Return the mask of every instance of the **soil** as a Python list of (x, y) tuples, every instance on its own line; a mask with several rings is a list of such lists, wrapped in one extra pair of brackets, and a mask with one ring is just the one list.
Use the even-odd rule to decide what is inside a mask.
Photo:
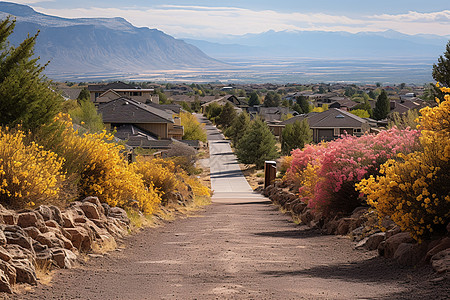
[(39, 284), (37, 288), (12, 297), (18, 299), (315, 299), (447, 299), (450, 295), (449, 282), (433, 273), (430, 267), (408, 268), (398, 266), (395, 262), (378, 257), (375, 252), (354, 251), (352, 242), (347, 237), (322, 235), (317, 231), (293, 224), (289, 217), (280, 213), (277, 208), (268, 201), (233, 204), (217, 203), (208, 206), (194, 217), (178, 220), (163, 227), (145, 230), (124, 240), (126, 247), (103, 257), (93, 257), (76, 269), (57, 271), (50, 286)]

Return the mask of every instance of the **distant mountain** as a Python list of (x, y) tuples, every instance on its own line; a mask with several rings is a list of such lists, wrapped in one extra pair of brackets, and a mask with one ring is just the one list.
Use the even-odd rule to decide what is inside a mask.
[(40, 32), (35, 49), (35, 54), (41, 57), (41, 63), (52, 61), (45, 70), (49, 77), (62, 78), (66, 74), (109, 74), (137, 73), (154, 70), (178, 70), (182, 69), (222, 67), (226, 65), (208, 56), (196, 47), (162, 32), (156, 29), (142, 28), (137, 28), (122, 18), (91, 18), (69, 19), (46, 15), (35, 11), (28, 6), (5, 2), (0, 2), (0, 18), (3, 19), (10, 15), (16, 18), (16, 28), (9, 41), (14, 45), (19, 44), (28, 34), (33, 35), (40, 29)]
[(229, 36), (224, 38), (205, 41), (201, 40), (185, 39), (185, 41), (195, 45), (209, 55), (219, 58), (258, 57), (291, 57), (328, 58), (332, 59), (341, 58), (382, 59), (410, 58), (417, 57), (436, 58), (445, 51), (445, 46), (450, 37), (445, 37), (433, 35), (407, 35), (391, 30), (383, 32), (363, 32), (354, 34), (345, 32), (301, 31), (284, 31), (276, 32), (272, 30), (259, 34), (248, 34), (241, 36)]

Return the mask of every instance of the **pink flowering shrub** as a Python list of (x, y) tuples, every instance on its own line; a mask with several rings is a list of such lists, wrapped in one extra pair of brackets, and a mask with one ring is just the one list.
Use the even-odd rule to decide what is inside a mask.
[(367, 134), (360, 137), (345, 135), (338, 139), (330, 142), (306, 146), (303, 151), (298, 149), (291, 151), (292, 163), (286, 174), (287, 178), (299, 185), (299, 194), (302, 200), (307, 203), (309, 207), (324, 215), (330, 215), (340, 212), (348, 213), (361, 204), (359, 194), (355, 189), (355, 184), (371, 175), (378, 174), (380, 165), (400, 153), (409, 153), (417, 149), (419, 132), (411, 129), (400, 130), (394, 127), (377, 135)]

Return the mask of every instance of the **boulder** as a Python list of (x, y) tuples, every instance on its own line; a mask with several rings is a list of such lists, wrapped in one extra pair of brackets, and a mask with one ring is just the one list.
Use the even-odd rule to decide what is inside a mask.
[(34, 249), (33, 247), (33, 251), (31, 251), (22, 247), (18, 245), (13, 244), (9, 244), (5, 246), (5, 250), (11, 255), (13, 259), (26, 259), (34, 262), (34, 258), (35, 254)]
[(65, 228), (74, 228), (75, 226), (75, 224), (74, 219), (72, 214), (67, 212), (63, 212), (65, 213), (62, 213), (62, 222), (64, 223), (61, 225)]
[(45, 225), (48, 227), (57, 228), (61, 227), (60, 226), (55, 220), (47, 220), (46, 222), (45, 220)]
[(7, 262), (11, 260), (12, 259), (12, 255), (2, 246), (0, 246), (0, 259)]
[(126, 212), (124, 209), (117, 207), (111, 207), (110, 210), (109, 217), (117, 219), (127, 225), (131, 224), (130, 223), (130, 221)]
[(362, 207), (362, 206), (354, 209), (351, 215), (351, 218), (357, 219), (361, 217), (368, 212), (369, 208), (367, 207)]
[[(86, 217), (90, 219), (100, 219), (101, 217), (100, 213), (99, 213), (97, 205), (94, 204), (90, 202), (86, 201), (87, 202), (84, 202), (79, 206), (83, 211)], [(101, 208), (101, 205), (100, 206)]]
[(336, 234), (339, 235), (346, 235), (361, 225), (360, 222), (361, 224), (360, 220), (353, 218), (343, 218), (341, 219), (340, 219), (336, 230)]
[(39, 213), (43, 218), (44, 221), (47, 221), (52, 219), (52, 212), (50, 208), (48, 206), (44, 205), (40, 205), (39, 207), (35, 209), (35, 212)]
[(426, 252), (428, 246), (424, 243), (420, 244), (416, 243), (401, 243), (397, 248), (394, 254), (394, 258), (400, 265), (411, 266), (417, 265), (419, 263), (424, 259)]
[(45, 226), (43, 218), (39, 213), (33, 212), (26, 212), (18, 214), (17, 225), (23, 228), (30, 227), (36, 227), (40, 229), (40, 228)]
[(64, 242), (57, 236), (55, 232), (50, 232), (52, 231), (44, 233), (39, 234), (36, 238), (36, 242), (37, 241), (43, 245), (45, 245), (50, 248), (53, 248), (64, 247)]
[(363, 239), (354, 247), (357, 249), (364, 249), (369, 250), (369, 251), (378, 249), (378, 247), (383, 240), (384, 242), (385, 236), (386, 235), (384, 232), (380, 232), (372, 235)]
[(450, 249), (446, 249), (446, 250), (441, 251), (434, 255), (431, 259), (432, 266), (434, 270), (438, 273), (446, 273), (450, 272)]
[(65, 229), (71, 234), (71, 239), (70, 239), (73, 245), (76, 249), (81, 250), (87, 251), (90, 250), (93, 239), (92, 238), (92, 233), (89, 233), (88, 230), (83, 227), (79, 226), (74, 227), (76, 228), (69, 228)]
[(11, 286), (9, 282), (9, 278), (6, 275), (1, 269), (0, 271), (0, 292), (5, 292), (11, 294), (12, 292)]
[(109, 215), (110, 211), (110, 207), (107, 203), (103, 203), (100, 205), (102, 205), (104, 212), (104, 214), (107, 218)]
[(5, 234), (8, 244), (15, 244), (29, 250), (32, 250), (32, 240), (26, 233), (26, 232), (21, 229), (20, 230), (14, 231), (5, 231)]
[(314, 220), (314, 216), (311, 210), (309, 209), (308, 209), (304, 211), (300, 217), (301, 220), (303, 224), (308, 225)]
[(37, 239), (36, 238), (41, 232), (35, 227), (26, 227), (28, 228), (24, 228), (24, 230), (28, 235), (29, 236), (33, 239)]
[[(101, 202), (99, 201), (98, 197), (95, 197), (91, 196), (82, 200), (83, 203), (87, 202), (91, 203), (95, 205), (99, 214), (104, 215), (105, 215), (105, 211), (103, 207)], [(89, 216), (86, 217), (90, 218)]]
[(27, 283), (31, 285), (37, 285), (37, 280), (35, 270), (33, 265), (30, 260), (26, 259), (14, 259), (11, 261), (11, 265), (16, 269), (16, 276), (17, 274), (16, 281), (18, 283)]
[(61, 226), (63, 226), (64, 223), (63, 220), (61, 211), (57, 206), (53, 206), (53, 205), (49, 207), (52, 213), (51, 219), (58, 223)]
[(384, 247), (384, 256), (387, 258), (392, 258), (397, 250), (400, 244), (405, 243), (413, 243), (414, 239), (412, 238), (408, 232), (401, 232), (386, 239)]
[(16, 282), (16, 269), (9, 263), (4, 261), (0, 261), (0, 270), (2, 270), (7, 277), (10, 285), (14, 285)]
[(55, 262), (58, 267), (67, 269), (71, 268), (75, 266), (77, 261), (77, 256), (71, 251), (66, 249), (60, 248), (54, 248), (56, 249), (52, 249), (52, 258)]
[(2, 218), (4, 223), (8, 225), (16, 225), (17, 223), (17, 215), (14, 213), (7, 211), (2, 211), (1, 214)]
[(297, 216), (301, 214), (307, 205), (304, 203), (299, 201), (300, 202), (298, 202), (292, 207), (292, 211), (296, 216), (297, 214)]
[(426, 261), (430, 261), (433, 256), (442, 251), (450, 248), (450, 239), (449, 237), (445, 237), (438, 241), (437, 241), (436, 245), (435, 245), (427, 252), (426, 257)]
[(0, 231), (0, 246), (2, 246), (6, 245), (7, 241), (6, 237), (2, 229)]
[(36, 254), (35, 257), (36, 263), (39, 265), (47, 265), (52, 260), (51, 249), (50, 249), (45, 245), (39, 244), (41, 243), (36, 242), (35, 249)]

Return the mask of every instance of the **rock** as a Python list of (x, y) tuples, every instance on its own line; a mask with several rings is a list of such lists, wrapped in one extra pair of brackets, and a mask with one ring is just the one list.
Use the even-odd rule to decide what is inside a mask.
[(365, 238), (358, 243), (355, 247), (357, 249), (364, 249), (369, 250), (369, 251), (378, 249), (379, 244), (385, 239), (385, 233), (383, 232), (379, 232)]
[(35, 259), (37, 264), (43, 266), (47, 265), (52, 259), (51, 250), (45, 245), (43, 245), (38, 242), (34, 245), (36, 253)]
[(54, 260), (58, 267), (67, 269), (71, 268), (75, 266), (77, 261), (77, 257), (72, 251), (65, 249), (59, 248), (55, 248), (57, 249), (52, 249), (52, 259)]
[(6, 275), (1, 269), (0, 271), (0, 292), (5, 292), (11, 294), (12, 292), (11, 286), (9, 282), (9, 278)]
[(86, 229), (82, 227), (78, 226), (74, 228), (69, 228), (65, 229), (71, 234), (71, 239), (70, 239), (74, 247), (78, 249), (78, 250), (82, 250), (86, 251), (90, 250), (92, 242), (92, 234), (89, 233), (87, 229)]
[(14, 285), (16, 282), (16, 277), (17, 277), (16, 273), (16, 269), (9, 263), (4, 261), (0, 261), (0, 270), (2, 270), (7, 277), (10, 285)]
[(16, 276), (17, 274), (16, 281), (18, 283), (27, 283), (31, 285), (37, 285), (37, 280), (35, 270), (33, 265), (29, 260), (25, 259), (14, 259), (11, 261), (11, 265), (16, 269)]
[(7, 262), (11, 260), (12, 259), (12, 255), (7, 251), (6, 250), (3, 246), (0, 246), (0, 259)]
[(33, 251), (31, 251), (22, 247), (18, 245), (13, 244), (9, 244), (5, 246), (6, 251), (11, 255), (13, 259), (26, 259), (31, 261), (34, 262), (34, 258), (35, 254), (34, 249), (33, 247)]
[(441, 251), (433, 256), (431, 259), (432, 266), (433, 268), (437, 273), (441, 273), (450, 272), (450, 249), (446, 249), (446, 250)]
[[(79, 206), (83, 211), (86, 217), (90, 219), (99, 219), (101, 218), (97, 205), (94, 204), (90, 202), (86, 201), (87, 202), (84, 202)], [(101, 208), (101, 205), (100, 206)]]
[(28, 235), (29, 236), (33, 239), (37, 239), (36, 238), (41, 232), (35, 227), (26, 227), (28, 228), (24, 228), (24, 230)]
[(386, 239), (386, 242), (384, 246), (384, 256), (387, 258), (392, 258), (397, 250), (400, 244), (405, 243), (413, 243), (414, 239), (412, 238), (408, 232), (401, 232)]
[(39, 213), (43, 218), (44, 221), (47, 221), (52, 219), (52, 213), (51, 209), (47, 206), (46, 205), (42, 205), (35, 209), (35, 212)]
[(334, 234), (337, 230), (339, 223), (339, 219), (335, 218), (327, 222), (324, 226), (324, 232), (327, 234)]
[(5, 234), (4, 234), (3, 230), (0, 230), (0, 246), (2, 246), (6, 245), (7, 241)]
[(107, 218), (109, 215), (110, 211), (110, 207), (107, 203), (103, 203), (100, 205), (102, 205), (104, 212), (104, 214)]
[(45, 221), (45, 224), (47, 227), (58, 228), (60, 227), (58, 223), (54, 220), (49, 220)]
[(295, 204), (292, 208), (292, 212), (296, 215), (300, 215), (303, 211), (307, 205), (306, 204), (302, 202), (299, 202)]
[(62, 214), (62, 222), (64, 223), (61, 225), (65, 228), (74, 228), (75, 226), (74, 218), (73, 218), (72, 214), (65, 212), (63, 213)]
[(360, 220), (352, 218), (344, 218), (340, 219), (336, 230), (336, 234), (339, 235), (346, 235), (353, 230), (360, 226)]
[(59, 225), (63, 226), (64, 222), (63, 221), (61, 210), (56, 206), (53, 206), (53, 205), (49, 207), (52, 213), (51, 219), (58, 223)]
[(64, 242), (60, 239), (57, 237), (56, 233), (52, 232), (48, 232), (46, 233), (42, 233), (37, 236), (36, 241), (40, 242), (43, 245), (45, 245), (50, 248), (64, 247)]
[(300, 217), (300, 218), (303, 224), (308, 225), (314, 220), (314, 216), (311, 210), (309, 209), (308, 208), (305, 212), (304, 211)]
[(10, 225), (16, 225), (17, 223), (17, 215), (14, 213), (13, 213), (6, 211), (2, 211), (1, 215), (5, 224)]
[(29, 250), (32, 250), (32, 239), (27, 235), (25, 231), (21, 230), (16, 230), (18, 231), (6, 231), (5, 234), (8, 244), (15, 244)]
[(433, 256), (442, 251), (450, 248), (450, 239), (449, 237), (445, 237), (438, 241), (437, 240), (437, 244), (428, 251), (426, 255), (426, 261), (430, 261)]
[(30, 227), (36, 227), (40, 229), (40, 228), (45, 226), (44, 221), (42, 217), (39, 213), (33, 212), (26, 212), (18, 214), (18, 217), (17, 221), (17, 225), (23, 228)]
[[(98, 197), (95, 197), (91, 196), (82, 200), (83, 203), (87, 202), (91, 203), (95, 205), (99, 214), (104, 215), (105, 215), (105, 212), (101, 202), (99, 201)], [(86, 217), (90, 218), (89, 216)]]
[(87, 218), (84, 216), (79, 216), (75, 218), (74, 219), (75, 225), (83, 224), (87, 222)]
[(402, 232), (400, 228), (397, 226), (391, 229), (386, 231), (386, 239), (390, 238), (390, 237), (400, 233)]
[(354, 209), (351, 215), (351, 218), (357, 219), (364, 215), (366, 212), (367, 214), (367, 212), (369, 208), (367, 207), (360, 206), (362, 207), (358, 207)]
[(129, 225), (130, 223), (130, 221), (126, 212), (124, 209), (117, 207), (111, 207), (109, 215), (109, 217), (117, 219), (125, 224)]
[(400, 265), (411, 266), (416, 265), (424, 259), (426, 252), (428, 246), (424, 243), (420, 244), (416, 243), (401, 243), (397, 248), (394, 254), (394, 257)]
[(386, 241), (382, 241), (379, 245), (377, 249), (379, 256), (384, 256), (386, 244)]

